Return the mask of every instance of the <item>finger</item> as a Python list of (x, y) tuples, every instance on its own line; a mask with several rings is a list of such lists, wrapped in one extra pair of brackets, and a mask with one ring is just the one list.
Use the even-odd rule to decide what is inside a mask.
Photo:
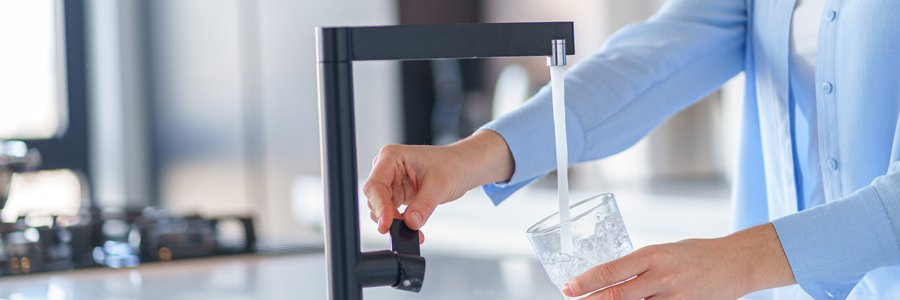
[(386, 164), (380, 164), (375, 166), (370, 176), (364, 185), (363, 191), (368, 200), (368, 204), (377, 218), (375, 220), (378, 224), (378, 230), (381, 234), (389, 231), (391, 222), (386, 220), (393, 220), (397, 212), (397, 208), (393, 203), (391, 199), (392, 193), (390, 187), (394, 177), (393, 171)]
[(444, 202), (446, 197), (441, 193), (436, 185), (425, 185), (417, 194), (416, 198), (409, 204), (404, 212), (404, 219), (409, 227), (414, 230), (420, 229), (426, 222), (433, 212), (437, 205)]
[(606, 288), (596, 292), (585, 298), (582, 300), (631, 300), (644, 299), (653, 296), (654, 292), (651, 280), (638, 276), (638, 277), (620, 284)]
[[(563, 285), (563, 291), (566, 295), (573, 296), (579, 296), (620, 282), (643, 273), (649, 269), (651, 260), (646, 251), (640, 250), (615, 260), (597, 266), (587, 271), (583, 274), (569, 280)], [(566, 293), (566, 288), (568, 288), (569, 293)]]
[(395, 207), (400, 207), (404, 204), (403, 201), (407, 199), (412, 199), (412, 196), (408, 196), (406, 190), (410, 190), (410, 184), (407, 184), (407, 179), (401, 179), (400, 182), (396, 182), (392, 187), (393, 190), (392, 201)]
[[(379, 231), (381, 231), (382, 223), (381, 225), (381, 220), (377, 217), (371, 204), (367, 202), (368, 205), (370, 210), (370, 219), (377, 224), (377, 227)], [(387, 232), (379, 232), (383, 234)]]

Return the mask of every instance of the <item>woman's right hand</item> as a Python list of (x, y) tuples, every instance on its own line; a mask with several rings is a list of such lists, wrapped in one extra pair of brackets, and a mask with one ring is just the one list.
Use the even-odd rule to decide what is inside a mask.
[[(428, 146), (388, 145), (383, 147), (373, 163), (374, 167), (363, 187), (363, 191), (368, 200), (372, 220), (378, 223), (378, 231), (383, 234), (389, 231), (393, 219), (403, 219), (411, 229), (418, 230), (425, 224), (437, 206), (458, 199), (471, 189), (485, 184), (508, 180), (512, 175), (514, 168), (513, 158), (504, 139), (494, 131), (482, 130), (459, 142), (446, 146)], [(403, 205), (407, 205), (405, 211), (401, 214), (398, 209)]]

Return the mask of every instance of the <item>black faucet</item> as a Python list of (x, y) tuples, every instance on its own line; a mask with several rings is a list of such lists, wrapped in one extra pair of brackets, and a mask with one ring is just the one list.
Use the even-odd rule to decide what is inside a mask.
[(394, 220), (391, 230), (392, 250), (361, 253), (358, 217), (358, 189), (353, 100), (352, 61), (367, 60), (417, 60), (525, 56), (551, 56), (554, 47), (553, 40), (565, 40), (565, 55), (574, 55), (574, 31), (572, 22), (545, 23), (461, 24), (435, 25), (408, 25), (377, 27), (351, 27), (317, 28), (317, 71), (322, 172), (325, 189), (326, 227), (326, 255), (328, 275), (329, 300), (361, 300), (363, 287), (392, 286), (398, 289), (419, 292), (424, 278), (425, 260), (419, 254), (418, 233), (408, 228), (402, 220)]

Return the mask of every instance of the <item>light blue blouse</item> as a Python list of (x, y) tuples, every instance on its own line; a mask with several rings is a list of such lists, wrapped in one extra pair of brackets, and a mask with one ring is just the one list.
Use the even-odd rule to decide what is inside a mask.
[[(816, 65), (816, 95), (801, 95), (816, 98), (818, 142), (826, 204), (798, 211), (790, 117), (789, 31), (795, 0), (672, 0), (648, 21), (628, 26), (612, 36), (601, 51), (569, 69), (566, 75), (567, 126), (570, 162), (575, 163), (607, 157), (628, 148), (665, 119), (701, 98), (743, 70), (747, 87), (740, 135), (741, 147), (733, 191), (734, 225), (736, 230), (772, 221), (802, 292), (789, 287), (763, 295), (799, 298), (834, 299), (855, 298), (900, 298), (900, 142), (900, 0), (827, 0), (820, 24)], [(547, 86), (520, 109), (482, 127), (499, 133), (507, 141), (517, 165), (511, 181), (483, 187), (496, 204), (529, 182), (556, 168), (550, 93)]]

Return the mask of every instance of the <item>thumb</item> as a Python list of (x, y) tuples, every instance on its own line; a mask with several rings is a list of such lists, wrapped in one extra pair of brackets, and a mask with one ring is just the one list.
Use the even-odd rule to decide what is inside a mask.
[(409, 227), (414, 230), (419, 230), (425, 223), (438, 205), (446, 201), (436, 185), (428, 185), (418, 192), (416, 197), (407, 207), (403, 214), (404, 220)]

